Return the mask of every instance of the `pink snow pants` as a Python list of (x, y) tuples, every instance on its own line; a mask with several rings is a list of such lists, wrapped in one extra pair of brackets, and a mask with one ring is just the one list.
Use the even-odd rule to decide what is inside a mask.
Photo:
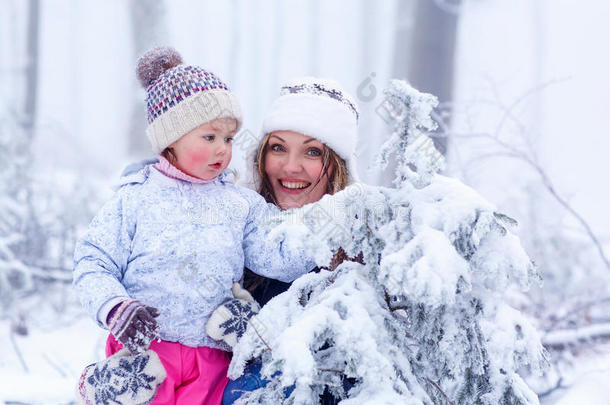
[[(150, 345), (150, 349), (157, 353), (166, 371), (167, 376), (158, 391), (152, 404), (161, 405), (177, 404), (194, 405), (220, 405), (222, 400), (225, 387), (230, 379), (226, 376), (230, 360), (230, 353), (221, 350), (207, 347), (189, 347), (176, 342), (163, 341), (159, 342), (155, 340)], [(106, 353), (108, 357), (122, 349), (122, 345), (110, 334), (106, 343)]]

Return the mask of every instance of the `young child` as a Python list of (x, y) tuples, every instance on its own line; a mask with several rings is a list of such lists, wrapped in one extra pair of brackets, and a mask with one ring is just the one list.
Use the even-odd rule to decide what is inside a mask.
[(199, 67), (184, 65), (179, 55), (171, 48), (156, 48), (144, 55), (138, 63), (138, 76), (147, 93), (148, 137), (160, 160), (125, 178), (114, 196), (94, 218), (85, 237), (77, 243), (75, 251), (74, 286), (86, 310), (101, 326), (110, 330), (106, 350), (108, 357), (125, 346), (135, 354), (148, 346), (157, 353), (168, 375), (156, 394), (154, 403), (220, 404), (227, 380), (226, 373), (230, 359), (226, 345), (210, 338), (205, 332), (206, 322), (215, 308), (232, 297), (231, 286), (241, 278), (244, 265), (259, 274), (288, 282), (314, 268), (315, 264), (305, 253), (282, 242), (270, 250), (261, 222), (275, 208), (254, 191), (234, 186), (223, 173), (231, 159), (231, 142), (242, 122), (240, 107), (235, 97), (217, 76)]

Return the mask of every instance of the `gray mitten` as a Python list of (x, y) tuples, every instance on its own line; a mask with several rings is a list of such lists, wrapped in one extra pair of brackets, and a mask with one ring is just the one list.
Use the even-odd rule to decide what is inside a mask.
[(166, 378), (166, 372), (157, 354), (152, 349), (136, 355), (131, 355), (127, 349), (123, 349), (107, 359), (87, 366), (82, 373), (77, 386), (77, 402), (82, 405), (105, 404), (147, 404), (153, 401), (159, 387)]
[(216, 309), (210, 317), (206, 325), (206, 331), (209, 336), (216, 340), (225, 341), (232, 349), (236, 344), (238, 339), (242, 337), (246, 331), (250, 319), (258, 313), (260, 308), (247, 290), (241, 288), (240, 284), (234, 283), (232, 291), (235, 298), (227, 301)]

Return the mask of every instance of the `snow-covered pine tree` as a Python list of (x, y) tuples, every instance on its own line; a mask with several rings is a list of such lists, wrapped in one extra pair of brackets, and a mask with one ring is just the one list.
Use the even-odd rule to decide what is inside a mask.
[(0, 209), (1, 213), (0, 218), (0, 309), (0, 318), (4, 318), (4, 314), (8, 314), (8, 309), (19, 296), (32, 288), (32, 278), (28, 268), (23, 262), (19, 254), (24, 241), (24, 230), (28, 213), (26, 201), (30, 190), (29, 182), (26, 176), (31, 160), (28, 145), (28, 140), (23, 130), (12, 117), (4, 117), (0, 121)]
[[(295, 281), (289, 290), (271, 300), (251, 322), (245, 335), (235, 349), (228, 375), (234, 378), (240, 375), (249, 359), (262, 357), (263, 375), (273, 380), (265, 387), (244, 395), (241, 403), (269, 403), (314, 404), (326, 387), (345, 404), (535, 404), (539, 401), (517, 372), (540, 372), (547, 364), (545, 353), (535, 330), (523, 316), (505, 302), (504, 295), (509, 288), (525, 289), (538, 278), (535, 268), (510, 229), (516, 225), (514, 220), (500, 213), (474, 191), (458, 181), (436, 174), (444, 163), (426, 133), (436, 126), (429, 115), (437, 102), (435, 97), (418, 92), (403, 81), (393, 81), (386, 93), (384, 111), (395, 124), (395, 132), (382, 148), (380, 163), (385, 164), (392, 152), (397, 162), (395, 188), (354, 185), (341, 192), (292, 212), (273, 233), (294, 236), (315, 251), (318, 265), (327, 265), (331, 256), (340, 246), (352, 257), (362, 252), (365, 265), (346, 261), (334, 271), (307, 274)], [(344, 376), (356, 382), (350, 390), (344, 390)], [(301, 227), (292, 224), (297, 214), (301, 214)]]

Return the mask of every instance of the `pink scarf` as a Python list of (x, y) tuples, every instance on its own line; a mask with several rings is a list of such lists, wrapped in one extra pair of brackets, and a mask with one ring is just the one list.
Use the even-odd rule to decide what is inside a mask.
[(163, 174), (168, 177), (176, 179), (185, 181), (196, 184), (204, 184), (212, 182), (216, 179), (216, 177), (212, 179), (208, 180), (200, 179), (189, 175), (180, 170), (170, 163), (167, 159), (160, 155), (158, 156), (159, 162), (152, 166)]

